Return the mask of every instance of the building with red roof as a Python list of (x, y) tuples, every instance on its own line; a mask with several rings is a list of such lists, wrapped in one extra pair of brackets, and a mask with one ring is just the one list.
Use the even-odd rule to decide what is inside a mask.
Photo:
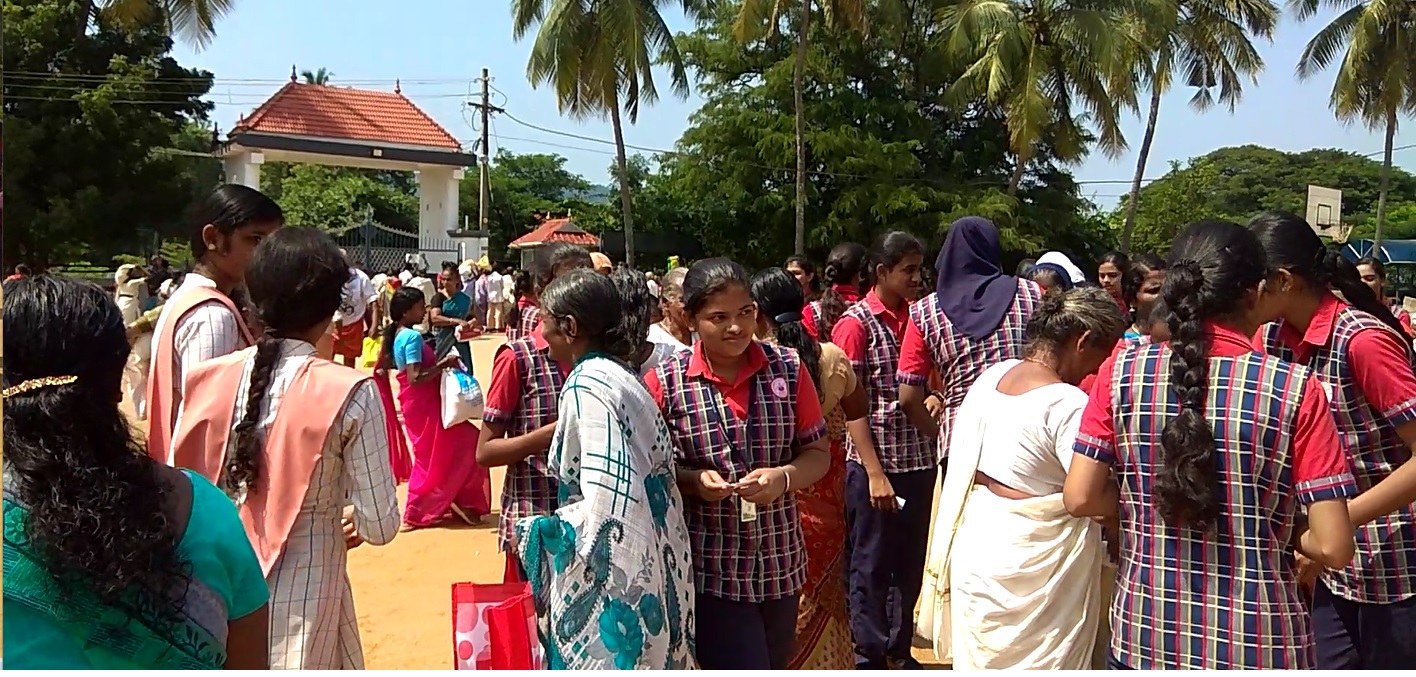
[(466, 151), (450, 132), (403, 95), (397, 84), (392, 92), (300, 83), (293, 67), (289, 81), (250, 114), (240, 118), (216, 153), (223, 160), (228, 182), (260, 188), (260, 167), (267, 161), (327, 165), (415, 172), (420, 200), (418, 246), (425, 260), (434, 266), (441, 261), (480, 257), (487, 246), (484, 232), (469, 238), (459, 237), (458, 184), (465, 176), (465, 168), (477, 166), (477, 156)]
[(535, 229), (511, 242), (508, 247), (521, 253), (522, 269), (529, 269), (531, 261), (539, 247), (554, 242), (565, 242), (583, 247), (592, 251), (599, 250), (601, 242), (599, 237), (580, 228), (568, 215), (564, 218), (545, 219)]

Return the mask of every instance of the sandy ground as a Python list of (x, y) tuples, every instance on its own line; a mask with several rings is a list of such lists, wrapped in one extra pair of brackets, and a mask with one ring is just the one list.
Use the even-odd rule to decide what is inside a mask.
[[(367, 669), (449, 669), (452, 665), (450, 585), (459, 582), (501, 582), (504, 566), (504, 556), (497, 551), (495, 514), (491, 515), (479, 527), (451, 526), (399, 534), (389, 545), (378, 547), (364, 545), (349, 553), (349, 574), (354, 592)], [(476, 373), (489, 376), (495, 349), (503, 343), (501, 337), (483, 337), (472, 342)], [(503, 472), (498, 468), (492, 471), (493, 506), (498, 505)], [(925, 649), (916, 649), (917, 658), (935, 668), (933, 656)]]

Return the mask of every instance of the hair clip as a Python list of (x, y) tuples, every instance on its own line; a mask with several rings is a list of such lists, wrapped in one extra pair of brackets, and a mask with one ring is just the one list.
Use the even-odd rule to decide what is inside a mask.
[(78, 376), (49, 376), (24, 381), (16, 385), (0, 390), (0, 399), (7, 399), (16, 395), (23, 394), (50, 387), (73, 384), (78, 381)]

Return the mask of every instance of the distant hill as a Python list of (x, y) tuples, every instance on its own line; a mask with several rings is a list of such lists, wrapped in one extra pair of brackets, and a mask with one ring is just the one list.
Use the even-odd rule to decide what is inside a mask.
[(574, 199), (597, 205), (609, 203), (612, 195), (612, 189), (607, 186), (596, 185), (592, 184), (588, 189), (581, 191), (571, 191), (567, 196), (568, 199)]

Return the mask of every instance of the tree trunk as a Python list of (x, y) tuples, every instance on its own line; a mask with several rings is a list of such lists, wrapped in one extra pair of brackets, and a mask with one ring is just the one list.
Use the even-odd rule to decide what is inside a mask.
[(1397, 123), (1396, 109), (1388, 110), (1385, 138), (1383, 167), (1382, 165), (1380, 189), (1376, 215), (1376, 224), (1372, 252), (1373, 256), (1379, 257), (1381, 249), (1383, 232), (1385, 224), (1393, 156), (1393, 146)]
[(1019, 154), (1016, 158), (1015, 168), (1007, 188), (1007, 195), (1011, 197), (1015, 197), (1024, 175), (1027, 162), (1026, 158)]
[(1140, 149), (1136, 167), (1132, 182), (1120, 244), (1120, 251), (1128, 255), (1131, 253), (1131, 241), (1137, 212), (1139, 205), (1139, 194), (1155, 133), (1162, 93), (1159, 87), (1153, 85), (1151, 95), (1147, 124)]
[(618, 105), (618, 96), (614, 93), (610, 93), (610, 111), (616, 149), (616, 161), (624, 232), (625, 254), (625, 263), (632, 268), (635, 264), (634, 229), (633, 223), (632, 202), (620, 111)]
[(811, 0), (802, 0), (801, 14), (797, 51), (794, 68), (794, 81), (793, 86), (795, 117), (796, 175), (795, 187), (796, 191), (795, 210), (794, 254), (805, 255), (806, 215), (805, 211), (806, 187), (806, 162), (804, 106), (804, 74), (806, 66), (811, 14)]

